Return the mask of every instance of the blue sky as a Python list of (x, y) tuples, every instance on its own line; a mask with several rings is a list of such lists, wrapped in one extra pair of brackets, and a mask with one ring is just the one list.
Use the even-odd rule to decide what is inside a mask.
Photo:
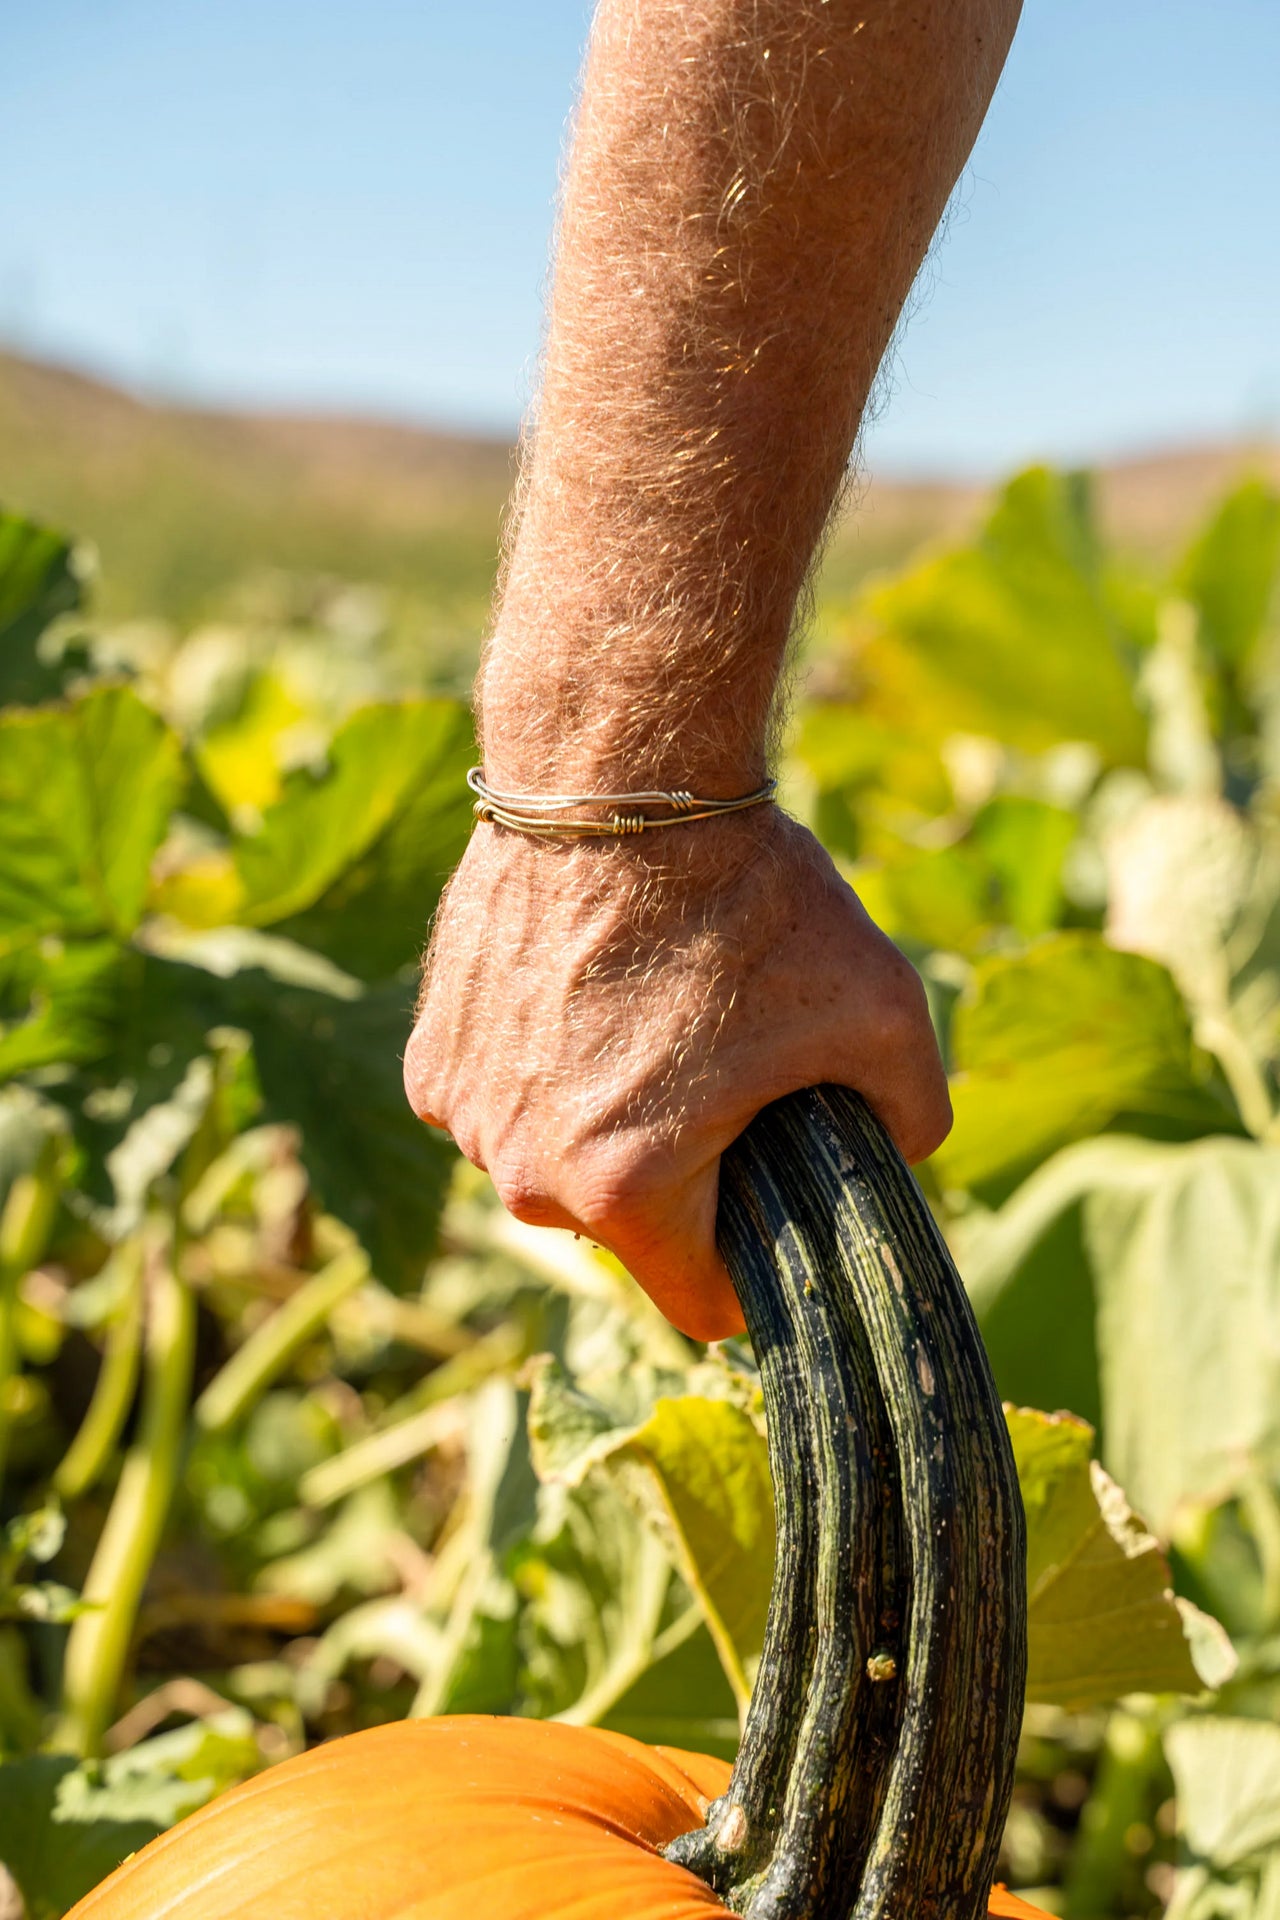
[[(509, 432), (533, 384), (558, 164), (590, 7), (585, 0), (241, 0), (46, 0), (38, 7), (0, 7), (0, 124), (5, 128), (5, 203), (0, 222), (0, 338), (155, 390), (220, 402), (358, 409)], [(1028, 0), (1009, 66), (894, 367), (888, 404), (868, 439), (872, 465), (900, 470), (990, 472), (1030, 457), (1078, 459), (1206, 437), (1280, 430), (1280, 9), (1273, 0)]]

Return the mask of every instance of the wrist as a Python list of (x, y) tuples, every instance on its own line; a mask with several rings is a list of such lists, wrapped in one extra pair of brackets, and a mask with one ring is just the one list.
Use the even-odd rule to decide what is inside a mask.
[(682, 790), (707, 799), (727, 800), (753, 792), (768, 780), (767, 704), (756, 717), (723, 691), (688, 686), (628, 685), (625, 674), (561, 671), (550, 656), (537, 673), (491, 656), (479, 685), (480, 742), (485, 780), (497, 791), (545, 794), (627, 793)]

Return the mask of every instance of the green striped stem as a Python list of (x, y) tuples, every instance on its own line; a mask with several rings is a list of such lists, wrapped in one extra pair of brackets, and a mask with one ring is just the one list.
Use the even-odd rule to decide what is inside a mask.
[(125, 1457), (107, 1518), (84, 1584), (83, 1597), (93, 1607), (73, 1621), (64, 1657), (62, 1711), (53, 1744), (83, 1754), (95, 1754), (116, 1704), (143, 1588), (160, 1542), (180, 1467), (194, 1362), (195, 1307), (190, 1293), (174, 1269), (172, 1244), (162, 1247), (148, 1275), (144, 1386), (137, 1434)]
[(59, 1139), (51, 1134), (44, 1140), (35, 1167), (14, 1177), (0, 1215), (0, 1483), (7, 1464), (10, 1418), (10, 1382), (18, 1363), (17, 1313), (19, 1288), (23, 1278), (44, 1256), (56, 1215), (61, 1188)]
[(90, 1404), (78, 1431), (54, 1473), (52, 1486), (63, 1500), (75, 1500), (89, 1490), (106, 1471), (135, 1397), (142, 1344), (144, 1247), (141, 1233), (133, 1234), (117, 1248), (113, 1257), (122, 1271), (124, 1291), (108, 1326), (102, 1359)]
[(964, 1290), (917, 1186), (882, 1128), (855, 1093), (824, 1087), (792, 1096), (764, 1112), (724, 1159), (719, 1236), (760, 1362), (778, 1514), (778, 1555), (764, 1655), (732, 1781), (702, 1829), (671, 1842), (667, 1856), (697, 1872), (746, 1920), (973, 1920), (984, 1911), (1011, 1791), (1025, 1675), (1025, 1551), (1021, 1499), (1001, 1408)]
[(369, 1279), (369, 1256), (358, 1247), (340, 1253), (320, 1271), (307, 1277), (288, 1300), (247, 1338), (200, 1395), (194, 1410), (196, 1421), (206, 1432), (224, 1432), (241, 1420), (273, 1382), (284, 1372), (300, 1348), (322, 1331), (335, 1309)]

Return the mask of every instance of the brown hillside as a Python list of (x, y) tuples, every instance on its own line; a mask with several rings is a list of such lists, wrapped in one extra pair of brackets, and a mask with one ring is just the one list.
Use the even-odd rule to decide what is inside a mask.
[[(162, 613), (181, 620), (199, 616), (245, 575), (268, 567), (376, 580), (447, 609), (457, 631), (479, 629), (492, 580), (501, 510), (514, 470), (511, 449), (501, 442), (371, 419), (205, 410), (149, 403), (83, 374), (0, 353), (0, 501), (88, 535), (102, 549), (103, 605), (110, 614)], [(1099, 504), (1110, 536), (1124, 547), (1160, 560), (1178, 545), (1218, 493), (1244, 468), (1261, 469), (1280, 481), (1280, 445), (1221, 444), (1170, 450), (1108, 464), (1099, 471)], [(989, 493), (988, 483), (872, 478), (860, 486), (830, 541), (826, 578), (837, 591), (874, 567), (896, 563), (921, 542), (961, 534), (973, 523)]]

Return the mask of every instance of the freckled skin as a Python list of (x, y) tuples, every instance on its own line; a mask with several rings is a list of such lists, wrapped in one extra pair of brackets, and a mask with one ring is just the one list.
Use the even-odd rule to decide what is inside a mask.
[[(705, 840), (683, 844), (707, 868), (677, 892), (669, 872), (645, 873), (630, 850), (603, 857), (596, 848), (550, 849), (489, 828), (476, 834), (440, 914), (421, 1012), (405, 1063), (410, 1099), (423, 1118), (446, 1120), (467, 1157), (490, 1170), (505, 1204), (522, 1220), (571, 1228), (610, 1246), (675, 1324), (698, 1339), (720, 1337), (742, 1326), (737, 1299), (713, 1243), (719, 1155), (761, 1107), (793, 1088), (834, 1078), (867, 1093), (910, 1157), (932, 1151), (950, 1123), (947, 1090), (918, 979), (894, 946), (878, 932), (811, 835), (781, 814), (763, 814), (751, 824), (725, 821)], [(458, 981), (465, 980), (467, 1017), (458, 1019)], [(806, 911), (793, 923), (790, 909), (798, 896)]]

